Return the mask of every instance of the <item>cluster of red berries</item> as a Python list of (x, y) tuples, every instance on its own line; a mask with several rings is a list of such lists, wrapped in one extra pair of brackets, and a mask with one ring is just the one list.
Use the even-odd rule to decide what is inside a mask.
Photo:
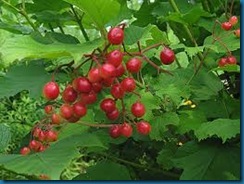
[(28, 146), (24, 147), (20, 150), (20, 153), (23, 155), (27, 155), (31, 153), (31, 151), (36, 152), (40, 152), (44, 151), (48, 147), (51, 142), (55, 142), (56, 141), (58, 137), (58, 133), (57, 132), (50, 129), (48, 130), (42, 130), (41, 128), (37, 127), (33, 129), (33, 133), (32, 131), (33, 139), (30, 141)]
[[(222, 23), (221, 26), (225, 31), (228, 31), (232, 29), (234, 25), (235, 26), (238, 22), (238, 20), (237, 16), (231, 16), (228, 21)], [(239, 28), (235, 30), (234, 31), (234, 35), (235, 33), (236, 37), (240, 37), (240, 28)]]
[(227, 65), (236, 65), (237, 64), (237, 60), (235, 56), (231, 55), (231, 56), (224, 57), (222, 58), (218, 61), (218, 65), (219, 67), (223, 67)]
[[(142, 118), (146, 111), (144, 104), (140, 101), (140, 96), (135, 92), (136, 88), (136, 81), (133, 76), (141, 70), (143, 60), (140, 55), (132, 56), (128, 60), (124, 66), (123, 59), (126, 54), (126, 52), (119, 51), (124, 39), (124, 29), (118, 26), (110, 29), (107, 36), (108, 42), (107, 48), (111, 45), (118, 48), (98, 54), (92, 54), (85, 56), (91, 59), (94, 65), (88, 72), (86, 76), (79, 76), (73, 79), (65, 88), (61, 94), (59, 85), (53, 81), (46, 83), (43, 88), (43, 96), (49, 101), (56, 100), (60, 95), (63, 102), (62, 106), (54, 105), (47, 105), (44, 110), (47, 116), (45, 119), (46, 127), (50, 127), (52, 128), (62, 123), (67, 122), (74, 123), (78, 121), (87, 114), (87, 107), (97, 101), (97, 94), (101, 92), (105, 88), (110, 88), (110, 96), (101, 100), (100, 105), (100, 109), (105, 113), (107, 118), (113, 121), (122, 116), (124, 120), (121, 124), (110, 124), (109, 134), (112, 138), (116, 138), (120, 136), (129, 137), (132, 135), (134, 124), (136, 126), (136, 130), (141, 134), (146, 135), (151, 131), (151, 126), (149, 122), (141, 119), (134, 121), (135, 118)], [(39, 128), (35, 128), (32, 136), (38, 140), (31, 140), (29, 147), (25, 147), (21, 150), (21, 154), (25, 155), (31, 152), (29, 150), (38, 151), (43, 151), (48, 146), (50, 142), (57, 140), (57, 133), (49, 129), (49, 130), (45, 132)], [(130, 111), (133, 116), (132, 120), (125, 121), (126, 111), (123, 100), (124, 96), (128, 93), (138, 95), (138, 100), (132, 104)], [(175, 53), (169, 48), (164, 46), (164, 48), (160, 54), (160, 58), (163, 64), (171, 64), (175, 59)], [(121, 111), (117, 108), (116, 103), (121, 100), (122, 107)]]

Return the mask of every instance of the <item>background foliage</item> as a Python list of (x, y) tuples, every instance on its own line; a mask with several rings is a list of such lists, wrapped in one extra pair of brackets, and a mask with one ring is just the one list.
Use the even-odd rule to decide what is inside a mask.
[[(56, 180), (60, 179), (69, 180), (240, 180), (240, 95), (239, 91), (240, 69), (239, 65), (240, 57), (240, 40), (231, 33), (223, 31), (219, 25), (215, 25), (215, 21), (226, 21), (230, 13), (240, 17), (240, 2), (236, 0), (214, 1), (202, 0), (157, 0), (153, 1), (121, 0), (54, 0), (50, 1), (40, 0), (0, 0), (0, 67), (1, 71), (0, 76), (0, 156), (1, 174), (2, 179), (40, 179), (40, 175), (47, 175), (49, 179)], [(60, 132), (58, 141), (54, 143), (44, 152), (23, 156), (19, 154), (20, 147), (26, 144), (30, 138), (30, 132), (35, 123), (44, 115), (43, 109), (46, 103), (41, 96), (42, 86), (51, 79), (51, 74), (57, 67), (74, 61), (74, 65), (61, 68), (55, 77), (62, 87), (72, 78), (71, 69), (84, 61), (83, 54), (89, 54), (95, 49), (104, 45), (106, 38), (106, 31), (112, 26), (118, 25), (121, 21), (126, 22), (125, 35), (125, 44), (128, 51), (134, 51), (137, 47), (136, 43), (139, 39), (143, 48), (159, 42), (166, 44), (176, 52), (177, 62), (164, 68), (172, 71), (173, 76), (162, 74), (158, 75), (154, 68), (147, 64), (142, 68), (143, 84), (138, 91), (141, 95), (147, 110), (145, 117), (152, 125), (152, 130), (149, 136), (143, 137), (134, 132), (131, 139), (120, 138), (115, 140), (109, 137), (106, 129), (100, 129), (85, 127), (79, 123), (66, 125)], [(220, 42), (213, 40), (213, 33), (218, 36), (238, 60), (238, 65), (219, 68), (217, 63), (220, 58), (227, 55), (227, 51)], [(97, 102), (89, 110), (89, 114), (82, 120), (92, 123), (110, 123), (100, 111)], [(162, 48), (157, 48), (147, 53), (148, 57), (156, 63), (160, 65), (159, 54)], [(125, 101), (128, 108), (135, 101), (134, 96), (128, 96)], [(80, 69), (80, 73), (86, 73), (90, 67), (88, 63)], [(193, 104), (185, 104), (188, 99)], [(98, 101), (104, 97), (102, 93)]]

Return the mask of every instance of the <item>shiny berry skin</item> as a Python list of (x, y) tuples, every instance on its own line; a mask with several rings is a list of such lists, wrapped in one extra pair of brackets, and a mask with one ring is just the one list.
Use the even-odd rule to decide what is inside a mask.
[(109, 42), (114, 45), (118, 45), (122, 43), (124, 38), (124, 32), (121, 28), (117, 27), (113, 27), (115, 28), (111, 28), (108, 33), (107, 37)]
[(53, 124), (57, 124), (57, 125), (61, 123), (62, 121), (62, 117), (58, 114), (55, 113), (51, 115), (51, 123)]
[(111, 120), (115, 120), (119, 117), (119, 113), (120, 114), (118, 109), (117, 108), (111, 112), (107, 113), (106, 114), (107, 118)]
[(115, 77), (121, 77), (125, 72), (125, 68), (123, 64), (121, 64), (116, 68), (116, 72)]
[(46, 132), (46, 141), (49, 142), (53, 142), (57, 141), (58, 137), (58, 136), (57, 132), (50, 130)]
[(238, 29), (234, 31), (235, 36), (238, 38), (240, 37), (240, 29)]
[(78, 96), (78, 94), (71, 85), (68, 85), (64, 90), (62, 94), (62, 100), (66, 103), (71, 103), (75, 102)]
[(121, 85), (122, 89), (126, 92), (131, 92), (135, 90), (136, 86), (135, 80), (132, 78), (126, 78), (121, 81)]
[(124, 93), (125, 93), (120, 84), (114, 84), (111, 88), (110, 92), (112, 96), (116, 99), (120, 99), (124, 97)]
[(220, 67), (224, 67), (227, 63), (227, 58), (221, 58), (218, 62), (218, 66)]
[(120, 137), (121, 133), (120, 129), (120, 125), (114, 125), (110, 127), (109, 132), (110, 137), (115, 138), (113, 139)]
[(38, 151), (38, 152), (42, 152), (46, 150), (47, 147), (43, 145), (41, 145)]
[(222, 29), (226, 30), (224, 31), (228, 31), (232, 28), (232, 24), (229, 22), (223, 22), (221, 25)]
[(100, 77), (99, 69), (97, 68), (92, 68), (88, 73), (88, 78), (91, 83), (100, 82), (102, 79), (101, 75)]
[(103, 88), (102, 83), (96, 82), (97, 83), (92, 83), (92, 90), (97, 93), (101, 92), (102, 88)]
[(60, 114), (63, 118), (67, 120), (68, 119), (72, 117), (73, 115), (73, 110), (72, 106), (71, 106), (68, 104), (63, 104), (60, 108)]
[(48, 100), (52, 100), (56, 99), (59, 95), (60, 91), (59, 86), (56, 82), (49, 82), (45, 84), (43, 88), (43, 93), (44, 97)]
[(34, 140), (31, 140), (29, 143), (29, 148), (32, 150), (37, 152), (42, 144), (38, 141)]
[(73, 106), (73, 112), (76, 117), (82, 117), (86, 115), (87, 111), (87, 109), (85, 105), (81, 102), (76, 102)]
[(101, 110), (102, 110), (107, 113), (109, 113), (115, 110), (116, 108), (116, 104), (114, 100), (110, 98), (106, 98), (101, 101), (100, 106)]
[(123, 53), (118, 50), (114, 50), (110, 52), (106, 55), (106, 57), (107, 63), (111, 64), (115, 67), (117, 67), (122, 63), (123, 57)]
[(146, 111), (145, 107), (142, 103), (138, 102), (137, 102), (133, 104), (132, 103), (131, 110), (132, 114), (136, 117), (138, 117), (138, 118), (143, 116), (144, 115)]
[(91, 93), (83, 93), (79, 96), (81, 96), (81, 100), (83, 103), (89, 105), (87, 104), (92, 104), (96, 102), (97, 98), (97, 94), (93, 91), (89, 92)]
[(28, 155), (31, 151), (29, 147), (24, 147), (20, 150), (20, 154), (23, 155)]
[(73, 88), (78, 92), (83, 93), (89, 93), (92, 89), (92, 85), (87, 78), (83, 77), (79, 77), (75, 79), (74, 79), (72, 83)]
[(123, 134), (123, 136), (128, 138), (129, 137), (132, 135), (133, 129), (131, 125), (125, 122), (121, 125), (120, 130), (122, 136)]
[(236, 65), (237, 63), (236, 57), (234, 56), (231, 56), (227, 57), (227, 63), (231, 65)]
[(46, 105), (44, 109), (46, 114), (51, 114), (53, 111), (53, 106), (51, 105)]
[(140, 59), (136, 58), (132, 58), (126, 63), (126, 67), (129, 72), (134, 73), (138, 73), (140, 71), (142, 63)]
[(229, 19), (229, 23), (233, 26), (237, 24), (238, 23), (238, 19), (237, 16), (231, 16)]
[(169, 48), (165, 47), (164, 48), (161, 52), (160, 55), (160, 59), (163, 64), (168, 65), (172, 64), (174, 62), (175, 58), (175, 56), (174, 51)]
[(114, 77), (116, 72), (116, 69), (112, 64), (106, 63), (102, 65), (99, 69), (100, 76), (104, 79), (110, 78)]
[(137, 131), (141, 134), (145, 135), (149, 134), (151, 130), (151, 126), (148, 122), (144, 121), (141, 121), (136, 124)]

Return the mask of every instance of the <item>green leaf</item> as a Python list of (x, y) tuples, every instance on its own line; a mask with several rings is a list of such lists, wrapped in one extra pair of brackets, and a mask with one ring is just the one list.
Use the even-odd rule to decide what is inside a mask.
[(86, 173), (84, 174), (82, 174), (72, 180), (130, 180), (130, 174), (127, 168), (124, 166), (120, 164), (114, 162), (108, 161), (102, 161), (93, 166), (92, 166), (88, 168)]
[(179, 123), (179, 118), (177, 114), (173, 112), (168, 112), (163, 114), (159, 117), (157, 116), (150, 120), (150, 122), (152, 129), (149, 135), (151, 139), (156, 140), (158, 141), (163, 140), (165, 132), (168, 130), (167, 125), (173, 125), (177, 126)]
[(11, 140), (11, 133), (10, 128), (6, 125), (2, 123), (0, 125), (0, 151), (3, 151), (8, 145)]
[(184, 169), (180, 179), (181, 180), (226, 180), (230, 178), (226, 173), (231, 173), (234, 177), (240, 179), (240, 149), (235, 147), (230, 147), (223, 145), (218, 146), (210, 144), (202, 144), (198, 145), (194, 144), (185, 144), (179, 149), (173, 161), (176, 167)]
[(218, 137), (222, 139), (223, 143), (224, 143), (229, 139), (234, 137), (238, 134), (240, 134), (240, 119), (230, 120), (232, 119), (217, 119), (213, 121), (201, 124), (201, 125), (195, 132), (196, 137), (200, 140), (203, 140), (211, 137), (216, 135)]
[(183, 111), (179, 111), (179, 116), (180, 122), (178, 127), (178, 132), (181, 134), (183, 134), (193, 130), (194, 131), (198, 129), (202, 123), (206, 122), (207, 120), (205, 115), (202, 111), (196, 110), (181, 110)]
[(126, 28), (124, 32), (125, 36), (124, 41), (126, 45), (131, 45), (135, 43), (142, 37), (145, 30), (145, 28), (138, 27), (138, 26), (131, 25), (127, 28)]
[(43, 64), (43, 62), (39, 61), (32, 61), (31, 63), (27, 65), (25, 64), (17, 65), (10, 67), (8, 72), (7, 72), (5, 76), (0, 78), (0, 84), (1, 88), (0, 93), (0, 97), (7, 97), (12, 96), (23, 90), (27, 90), (30, 92), (30, 96), (36, 98), (41, 96), (42, 95), (41, 91), (44, 84), (49, 80), (50, 80), (50, 75), (48, 75)]
[[(16, 60), (40, 58), (57, 58), (65, 56), (69, 56), (73, 58), (77, 63), (85, 53), (91, 53), (93, 50), (102, 45), (102, 40), (100, 39), (89, 42), (88, 42), (81, 44), (73, 44), (61, 43), (57, 41), (53, 41), (52, 43), (46, 44), (39, 42), (35, 40), (30, 36), (15, 35), (13, 37), (6, 39), (4, 43), (0, 46), (1, 52), (1, 58), (3, 61), (3, 65), (7, 66)], [(42, 38), (43, 40), (44, 42), (44, 38)]]
[(118, 15), (120, 9), (120, 5), (117, 1), (113, 0), (105, 0), (107, 1), (101, 0), (92, 1), (88, 0), (81, 0), (83, 1), (77, 0), (63, 0), (78, 7), (85, 13), (85, 16), (87, 16), (93, 21), (97, 28), (102, 29), (104, 28), (105, 24), (107, 24), (107, 23)]
[(225, 65), (224, 67), (220, 67), (214, 68), (210, 71), (220, 71), (233, 72), (240, 73), (240, 66), (238, 65)]
[(23, 174), (30, 175), (34, 175), (38, 176), (41, 174), (45, 174), (49, 176), (53, 180), (58, 180), (63, 170), (67, 167), (71, 160), (79, 155), (79, 151), (78, 151), (77, 147), (105, 147), (99, 140), (99, 138), (94, 135), (88, 134), (79, 134), (81, 135), (70, 136), (64, 139), (58, 141), (51, 145), (46, 151), (25, 156), (13, 154), (7, 155), (0, 155), (0, 164), (5, 168), (12, 171)]
[(228, 35), (225, 35), (230, 33), (223, 32), (218, 35), (218, 38), (221, 38), (221, 42), (217, 41), (213, 44), (213, 37), (212, 35), (207, 37), (204, 41), (204, 45), (216, 45), (218, 49), (219, 53), (225, 53), (227, 52), (226, 47), (227, 47), (229, 51), (234, 51), (240, 48), (240, 39), (238, 38), (233, 34), (226, 36)]
[(172, 169), (174, 167), (174, 163), (172, 162), (172, 158), (174, 158), (174, 156), (177, 150), (177, 146), (174, 144), (167, 144), (158, 154), (157, 158), (157, 162), (163, 169), (168, 170)]

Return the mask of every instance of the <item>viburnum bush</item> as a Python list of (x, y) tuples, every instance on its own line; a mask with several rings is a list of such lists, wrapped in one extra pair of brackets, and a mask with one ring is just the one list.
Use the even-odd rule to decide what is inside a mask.
[[(86, 0), (53, 0), (49, 2), (43, 0), (13, 1), (0, 0), (1, 10), (0, 43), (1, 63), (0, 98), (16, 98), (17, 93), (28, 91), (27, 95), (41, 104), (32, 108), (39, 116), (23, 113), (24, 117), (35, 117), (28, 129), (19, 133), (13, 130), (12, 120), (4, 119), (0, 125), (2, 131), (0, 160), (3, 179), (74, 180), (240, 180), (240, 174), (240, 9), (240, 1), (230, 0), (225, 2), (198, 0), (191, 1), (181, 0), (144, 1), (98, 0), (94, 1)], [(15, 133), (23, 139), (14, 141)], [(25, 119), (19, 123), (20, 127), (26, 124)], [(2, 111), (3, 116), (11, 116)], [(13, 142), (17, 147), (11, 148)], [(12, 100), (9, 104), (14, 105)]]

